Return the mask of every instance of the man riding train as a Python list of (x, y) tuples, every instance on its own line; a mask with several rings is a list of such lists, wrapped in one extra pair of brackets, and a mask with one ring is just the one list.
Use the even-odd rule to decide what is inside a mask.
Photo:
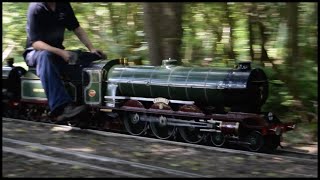
[(34, 2), (29, 4), (26, 29), (27, 34), (26, 49), (23, 55), (26, 62), (29, 67), (35, 67), (37, 75), (39, 76), (47, 97), (50, 110), (52, 116), (56, 116), (58, 122), (61, 122), (68, 118), (74, 117), (85, 110), (85, 105), (75, 106), (70, 96), (67, 92), (60, 77), (61, 73), (65, 71), (68, 63), (72, 57), (71, 51), (66, 51), (63, 45), (65, 28), (71, 31), (73, 31), (78, 38), (88, 49), (92, 53), (96, 54), (103, 59), (107, 56), (101, 51), (94, 48), (86, 33), (80, 25), (69, 2)]

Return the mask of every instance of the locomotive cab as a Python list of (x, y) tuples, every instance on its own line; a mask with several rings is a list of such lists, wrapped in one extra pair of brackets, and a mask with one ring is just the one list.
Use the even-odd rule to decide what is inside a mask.
[[(36, 68), (34, 67), (29, 67), (29, 69), (24, 76), (21, 77), (21, 88), (22, 86), (21, 95), (22, 96), (21, 100), (25, 102), (47, 104), (47, 98), (39, 77), (36, 72)], [(69, 66), (71, 67), (67, 67), (68, 71), (67, 69), (61, 76), (61, 78), (68, 93), (70, 95), (74, 102), (80, 102), (81, 98), (76, 95), (80, 93), (81, 78), (79, 81), (79, 74), (81, 74), (81, 70), (79, 68), (73, 67)]]
[[(82, 80), (83, 82), (82, 72), (85, 67), (91, 66), (92, 62), (102, 59), (94, 54), (87, 52), (83, 52), (80, 50), (71, 50), (68, 52), (72, 53), (72, 57), (69, 63), (61, 73), (61, 78), (68, 93), (70, 95), (74, 102), (79, 103), (77, 104), (83, 103), (83, 91)], [(25, 75), (21, 77), (21, 83), (22, 89), (21, 93), (22, 97), (22, 101), (36, 103), (47, 104), (47, 98), (39, 77), (37, 76), (35, 67), (29, 67), (28, 71)]]

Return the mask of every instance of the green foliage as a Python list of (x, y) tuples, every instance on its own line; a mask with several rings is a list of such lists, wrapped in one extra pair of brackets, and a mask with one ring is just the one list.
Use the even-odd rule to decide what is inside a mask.
[(269, 80), (269, 96), (267, 100), (267, 101), (263, 107), (263, 111), (271, 111), (275, 113), (275, 114), (282, 115), (288, 111), (289, 109), (289, 107), (285, 105), (287, 100), (289, 100), (287, 94), (288, 96), (288, 90), (284, 82), (278, 79), (278, 78), (274, 72), (271, 68), (264, 68)]
[(301, 68), (293, 75), (297, 81), (297, 86), (300, 87), (298, 90), (300, 97), (304, 102), (308, 108), (311, 112), (315, 112), (314, 108), (312, 108), (313, 106), (313, 102), (318, 100), (318, 73), (317, 64), (313, 63), (315, 62), (310, 60), (305, 60), (305, 62), (301, 64)]
[(3, 35), (2, 42), (2, 51), (10, 45), (15, 45), (16, 47), (13, 52), (12, 56), (21, 56), (22, 53), (24, 49), (26, 38), (25, 34), (26, 32), (26, 24), (21, 22), (26, 22), (26, 15), (27, 11), (28, 3), (22, 3), (4, 2), (6, 3), (2, 3), (3, 14), (2, 15), (3, 19), (2, 24), (2, 37)]
[(290, 131), (284, 134), (283, 137), (289, 143), (294, 143), (292, 144), (299, 143), (304, 143), (302, 144), (316, 142), (318, 141), (318, 123), (316, 122), (312, 122), (310, 123), (302, 123), (298, 124), (298, 125), (294, 131)]

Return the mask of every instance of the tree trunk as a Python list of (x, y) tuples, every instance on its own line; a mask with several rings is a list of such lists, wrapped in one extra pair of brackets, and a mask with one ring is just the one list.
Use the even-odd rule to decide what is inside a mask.
[(297, 81), (295, 77), (295, 71), (299, 70), (298, 62), (299, 58), (298, 41), (297, 36), (298, 38), (298, 4), (296, 3), (288, 2), (287, 5), (287, 25), (288, 29), (287, 50), (287, 56), (286, 60), (287, 64), (287, 71), (286, 75), (288, 84), (288, 87), (291, 91), (295, 99), (300, 99), (299, 94), (299, 92), (297, 86)]
[(248, 24), (249, 40), (249, 45), (251, 60), (254, 61), (254, 52), (253, 48), (254, 40), (254, 36), (252, 24), (253, 23), (251, 19), (252, 19), (250, 14), (248, 17)]
[(297, 68), (299, 51), (298, 46), (298, 5), (297, 3), (289, 2), (287, 4), (287, 16), (288, 32), (288, 36), (287, 47), (288, 55), (287, 59), (288, 67), (290, 69), (291, 73), (296, 66)]
[(149, 57), (151, 65), (161, 65), (162, 58), (161, 45), (161, 37), (160, 30), (158, 25), (160, 22), (161, 17), (160, 12), (161, 12), (160, 3), (145, 3), (143, 4), (144, 12), (144, 30), (146, 33), (146, 38), (148, 43), (149, 51)]
[(117, 41), (118, 34), (117, 21), (114, 17), (114, 11), (112, 5), (112, 3), (108, 3), (108, 7), (110, 14), (110, 19), (111, 23), (112, 33), (113, 36), (116, 40)]
[[(188, 26), (190, 30), (189, 34), (186, 35), (187, 38), (185, 47), (186, 46), (184, 54), (184, 60), (185, 58), (188, 62), (192, 62), (194, 60), (193, 55), (193, 47), (194, 45), (193, 40), (195, 36), (195, 34), (194, 25), (192, 23), (188, 23)], [(187, 4), (186, 7), (186, 17), (188, 20), (193, 21), (193, 13), (191, 8), (191, 4)]]
[(251, 61), (254, 61), (254, 49), (253, 51), (254, 38), (253, 25), (254, 23), (252, 15), (254, 7), (253, 8), (254, 4), (252, 2), (250, 8), (249, 6), (248, 17), (248, 24), (249, 40), (249, 47), (250, 51)]
[(161, 65), (163, 59), (169, 59), (167, 58), (175, 59), (181, 62), (180, 50), (182, 41), (181, 42), (182, 34), (182, 3), (144, 3), (144, 14), (145, 30), (147, 39), (149, 46), (149, 53), (150, 61), (152, 65)]
[(163, 35), (162, 43), (162, 47), (164, 59), (169, 59), (167, 58), (175, 59), (181, 62), (180, 50), (182, 42), (181, 40), (182, 38), (182, 31), (183, 33), (182, 26), (182, 3), (164, 3), (163, 6), (163, 15), (162, 22), (161, 24), (163, 28), (161, 32)]
[[(318, 3), (315, 3), (315, 4), (314, 8), (315, 6), (314, 13), (315, 20), (314, 22), (318, 28)], [(314, 50), (315, 54), (313, 59), (314, 59), (315, 62), (318, 66), (318, 57), (317, 59), (318, 55), (318, 46), (314, 46)], [(318, 32), (317, 35), (318, 37)]]
[(264, 61), (269, 61), (269, 58), (267, 52), (265, 48), (265, 46), (267, 39), (267, 35), (265, 33), (265, 28), (266, 28), (262, 22), (260, 20), (258, 23), (260, 31), (261, 43), (261, 56), (260, 58), (261, 64), (264, 64)]
[(230, 29), (230, 36), (229, 41), (227, 45), (227, 51), (229, 58), (235, 60), (235, 54), (233, 49), (234, 49), (233, 32), (234, 24), (233, 20), (231, 16), (231, 13), (228, 6), (227, 1), (225, 4), (225, 9), (227, 21), (229, 25)]

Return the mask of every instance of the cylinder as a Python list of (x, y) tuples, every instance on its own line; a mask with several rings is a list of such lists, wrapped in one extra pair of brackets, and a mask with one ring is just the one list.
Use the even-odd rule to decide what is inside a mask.
[(224, 134), (234, 135), (238, 135), (239, 129), (239, 122), (227, 122), (223, 121), (222, 123), (221, 121), (220, 128), (221, 132)]

